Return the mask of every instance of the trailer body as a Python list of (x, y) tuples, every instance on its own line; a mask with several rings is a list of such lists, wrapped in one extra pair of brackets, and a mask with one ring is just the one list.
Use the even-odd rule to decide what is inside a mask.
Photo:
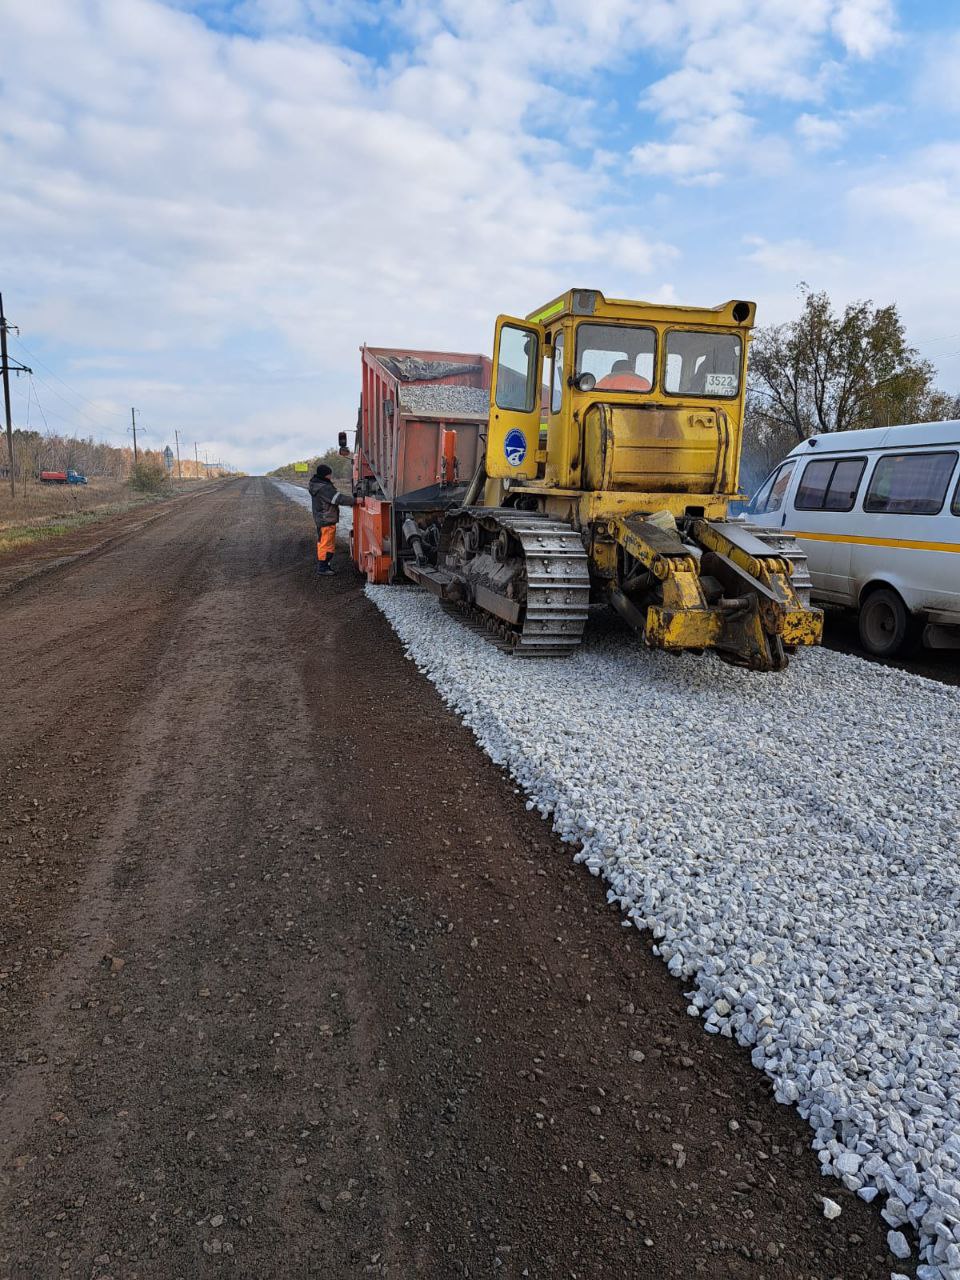
[(490, 358), (480, 354), (363, 346), (361, 350), (361, 392), (352, 480), (358, 501), (353, 510), (352, 556), (370, 583), (394, 582), (402, 577), (401, 559), (412, 554), (400, 532), (408, 519), (425, 528), (433, 527), (445, 511), (461, 502), (484, 454), (492, 368)]

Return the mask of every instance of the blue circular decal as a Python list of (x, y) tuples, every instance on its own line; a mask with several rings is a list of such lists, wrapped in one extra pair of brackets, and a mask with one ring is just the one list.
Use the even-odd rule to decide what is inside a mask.
[(507, 433), (504, 440), (504, 452), (508, 464), (515, 467), (521, 466), (526, 456), (527, 450), (527, 442), (525, 434), (522, 430), (514, 428)]

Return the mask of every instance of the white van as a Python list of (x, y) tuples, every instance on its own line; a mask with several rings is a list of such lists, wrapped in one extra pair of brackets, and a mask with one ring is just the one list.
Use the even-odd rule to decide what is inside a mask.
[(960, 420), (818, 435), (799, 444), (766, 480), (747, 507), (746, 518), (753, 524), (794, 534), (808, 554), (813, 599), (858, 609), (861, 643), (877, 656), (892, 657), (923, 628), (924, 643), (933, 648), (960, 648)]

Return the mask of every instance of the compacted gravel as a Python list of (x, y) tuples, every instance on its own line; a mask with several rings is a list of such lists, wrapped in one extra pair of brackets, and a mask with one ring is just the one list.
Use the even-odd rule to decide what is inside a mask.
[(651, 931), (670, 972), (689, 982), (690, 1013), (703, 1019), (703, 1031), (748, 1045), (754, 1065), (772, 1080), (778, 1102), (794, 1103), (811, 1126), (821, 1168), (868, 1202), (879, 1195), (894, 1257), (918, 1260), (921, 1280), (960, 1278), (960, 875), (956, 838), (960, 820), (960, 690), (826, 651), (799, 654), (785, 674), (760, 676), (709, 659), (648, 653), (615, 624), (599, 620), (578, 656), (535, 663), (510, 658), (448, 616), (426, 594), (371, 587), (366, 590), (395, 626), (410, 656), (469, 726), (492, 759), (506, 766), (533, 806), (577, 849), (575, 859), (606, 880), (609, 897), (639, 928)]

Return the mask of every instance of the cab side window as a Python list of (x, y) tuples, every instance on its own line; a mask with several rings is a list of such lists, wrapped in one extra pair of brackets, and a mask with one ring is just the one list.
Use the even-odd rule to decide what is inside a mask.
[(794, 460), (786, 463), (770, 476), (760, 490), (751, 504), (749, 509), (751, 513), (760, 514), (779, 511), (782, 507), (783, 503), (795, 465)]
[(536, 405), (537, 389), (537, 371), (539, 352), (539, 339), (535, 332), (504, 323), (501, 329), (496, 372), (496, 404), (499, 409), (531, 412)]
[(563, 370), (564, 336), (562, 328), (556, 334), (553, 347), (553, 358), (551, 388), (551, 414), (560, 413), (562, 403), (563, 383)]

